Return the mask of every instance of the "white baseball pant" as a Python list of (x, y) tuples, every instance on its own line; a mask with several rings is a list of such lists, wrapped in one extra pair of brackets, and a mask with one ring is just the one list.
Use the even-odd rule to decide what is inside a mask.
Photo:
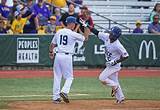
[(116, 98), (117, 100), (121, 100), (124, 99), (124, 95), (121, 88), (118, 78), (118, 73), (120, 70), (120, 68), (108, 67), (106, 67), (101, 73), (99, 77), (99, 80), (107, 83), (105, 84), (112, 87), (113, 86), (119, 87), (118, 88), (118, 89), (116, 93)]
[[(54, 82), (53, 87), (53, 100), (57, 100), (55, 99), (60, 98), (60, 92), (63, 92), (68, 94), (70, 90), (73, 79), (73, 71), (72, 56), (71, 54), (67, 54), (67, 55), (64, 53), (57, 53), (55, 57), (54, 65), (53, 69), (54, 67), (54, 80), (53, 84)], [(61, 90), (61, 83), (62, 75), (65, 80), (65, 82)]]

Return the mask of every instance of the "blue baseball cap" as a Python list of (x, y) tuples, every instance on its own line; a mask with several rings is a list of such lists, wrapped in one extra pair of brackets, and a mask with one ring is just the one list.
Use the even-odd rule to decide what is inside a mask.
[(77, 22), (75, 17), (71, 16), (70, 16), (66, 18), (66, 22), (67, 24), (71, 23), (75, 23), (76, 25)]

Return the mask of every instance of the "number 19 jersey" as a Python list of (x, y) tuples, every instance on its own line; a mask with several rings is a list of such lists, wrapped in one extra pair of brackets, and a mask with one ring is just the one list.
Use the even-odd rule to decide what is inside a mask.
[(52, 43), (57, 45), (56, 52), (61, 53), (67, 53), (74, 54), (74, 48), (76, 41), (82, 41), (82, 43), (85, 39), (85, 38), (84, 36), (69, 29), (65, 28), (60, 30), (59, 30), (54, 36), (52, 40)]

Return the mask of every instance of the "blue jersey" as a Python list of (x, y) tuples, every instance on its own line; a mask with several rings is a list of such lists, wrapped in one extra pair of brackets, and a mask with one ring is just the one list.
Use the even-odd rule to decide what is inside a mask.
[(10, 13), (10, 7), (5, 5), (0, 4), (0, 12), (3, 17), (8, 18)]
[(148, 28), (148, 32), (151, 33), (152, 33), (152, 30), (159, 32), (160, 32), (160, 24), (158, 24), (160, 23), (156, 24), (153, 22), (149, 24)]
[(46, 4), (43, 4), (41, 8), (38, 4), (35, 4), (34, 7), (34, 12), (38, 17), (39, 21), (39, 25), (47, 25), (48, 19), (49, 19), (51, 15), (51, 11), (47, 8)]
[(143, 29), (139, 28), (135, 28), (133, 31), (133, 33), (143, 33)]
[(38, 15), (38, 14), (49, 19), (51, 15), (51, 13), (49, 9), (47, 8), (46, 4), (43, 4), (42, 8), (41, 6), (40, 8), (38, 4), (35, 4), (33, 8), (34, 8), (34, 13)]

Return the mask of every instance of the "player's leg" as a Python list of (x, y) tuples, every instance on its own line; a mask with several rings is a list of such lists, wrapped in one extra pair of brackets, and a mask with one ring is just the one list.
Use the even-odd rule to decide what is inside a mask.
[(99, 79), (102, 83), (102, 84), (106, 85), (111, 86), (113, 90), (116, 90), (118, 86), (117, 82), (116, 82), (109, 78), (110, 75), (120, 70), (116, 68), (114, 68), (106, 67), (102, 72), (99, 77)]
[(59, 96), (60, 92), (60, 88), (62, 76), (62, 74), (59, 62), (59, 58), (57, 55), (55, 58), (54, 65), (53, 70), (54, 68), (54, 75), (53, 88), (53, 100), (56, 101), (54, 100), (59, 100), (60, 98), (60, 94)]
[(118, 85), (118, 88), (116, 94), (115, 94), (117, 101), (121, 101), (125, 99), (125, 97), (122, 91), (118, 78), (118, 72), (115, 73), (109, 76), (110, 78), (111, 79), (115, 81)]
[(72, 56), (70, 55), (66, 55), (63, 61), (62, 66), (62, 71), (65, 81), (64, 85), (61, 91), (61, 94), (60, 94), (63, 99), (66, 103), (69, 103), (69, 100), (67, 94), (69, 93), (73, 80), (73, 69)]
[(64, 62), (63, 60), (64, 63), (62, 65), (62, 70), (65, 81), (64, 85), (61, 91), (68, 94), (70, 90), (71, 85), (73, 80), (73, 69), (72, 56), (68, 55), (67, 54)]

